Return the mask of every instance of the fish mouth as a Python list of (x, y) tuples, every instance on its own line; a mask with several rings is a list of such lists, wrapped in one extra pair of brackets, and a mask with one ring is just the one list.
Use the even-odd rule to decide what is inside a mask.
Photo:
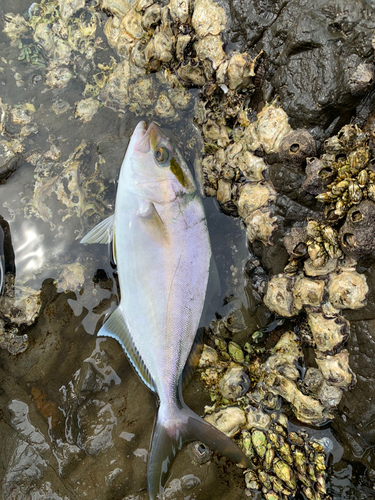
[(147, 125), (145, 121), (140, 121), (135, 128), (132, 135), (131, 140), (133, 143), (133, 148), (135, 149), (140, 141), (141, 141), (145, 134), (147, 129)]
[[(160, 139), (161, 132), (158, 126), (154, 123), (150, 124), (146, 131), (146, 122), (143, 121), (138, 124), (135, 130), (137, 132), (139, 139), (134, 146), (134, 151), (145, 153), (149, 152), (150, 149), (155, 150), (158, 143)], [(138, 127), (140, 128), (138, 132)]]

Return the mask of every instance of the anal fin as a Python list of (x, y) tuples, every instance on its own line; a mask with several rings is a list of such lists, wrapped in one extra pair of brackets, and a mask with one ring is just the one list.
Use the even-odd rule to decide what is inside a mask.
[(128, 358), (135, 370), (147, 387), (155, 393), (154, 383), (148, 370), (135, 345), (121, 310), (121, 306), (119, 306), (111, 315), (98, 332), (98, 336), (102, 336), (111, 337), (117, 340), (121, 345), (127, 354)]

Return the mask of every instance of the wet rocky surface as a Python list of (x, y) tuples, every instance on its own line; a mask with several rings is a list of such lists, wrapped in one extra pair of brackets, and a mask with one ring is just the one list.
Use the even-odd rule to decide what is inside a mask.
[[(332, 134), (349, 121), (368, 100), (372, 103), (372, 92), (375, 81), (372, 75), (374, 68), (372, 41), (374, 29), (373, 4), (365, 0), (348, 4), (343, 0), (321, 0), (312, 4), (306, 1), (288, 1), (272, 2), (253, 0), (243, 2), (231, 0), (227, 9), (231, 22), (227, 37), (229, 43), (239, 44), (242, 50), (255, 48), (264, 50), (265, 81), (264, 88), (265, 98), (269, 99), (275, 93), (280, 96), (283, 107), (289, 116), (293, 127), (305, 127), (312, 131), (315, 137), (321, 140)], [(367, 77), (362, 73), (367, 64), (370, 72)]]
[[(127, 141), (140, 118), (158, 119), (193, 164), (197, 145), (203, 143), (193, 125), (193, 106), (199, 91), (182, 92), (174, 102), (166, 80), (157, 73), (137, 75), (137, 82), (147, 82), (138, 89), (134, 84), (129, 99), (119, 92), (111, 63), (123, 60), (105, 42), (104, 26), (109, 16), (101, 11), (94, 38), (90, 25), (96, 2), (88, 2), (81, 47), (72, 40), (72, 50), (60, 50), (57, 66), (46, 69), (43, 65), (53, 54), (38, 20), (36, 26), (44, 52), (37, 45), (26, 52), (30, 37), (19, 47), (2, 34), (1, 101), (6, 107), (5, 150), (13, 154), (6, 156), (3, 148), (0, 174), (3, 217), (10, 221), (14, 250), (22, 303), (36, 305), (8, 311), (9, 303), (1, 305), (7, 317), (1, 339), (0, 470), (3, 498), (147, 500), (146, 466), (156, 402), (132, 370), (116, 341), (94, 337), (106, 315), (114, 309), (119, 296), (113, 264), (104, 248), (83, 252), (78, 237), (113, 210), (115, 182)], [(362, 126), (373, 112), (373, 5), (369, 2), (320, 1), (314, 4), (302, 1), (272, 2), (218, 2), (224, 9), (228, 21), (223, 36), (228, 54), (235, 49), (248, 52), (250, 62), (263, 51), (250, 93), (260, 110), (276, 96), (285, 112), (281, 139), (287, 140), (290, 131), (307, 128), (316, 140), (318, 157), (323, 151), (322, 142), (352, 120)], [(323, 209), (313, 195), (301, 189), (306, 177), (304, 157), (295, 164), (271, 148), (256, 153), (266, 161), (266, 181), (256, 178), (260, 170), (251, 171), (249, 179), (269, 191), (259, 217), (269, 210), (270, 232), (249, 245), (250, 259), (246, 247), (244, 226), (212, 208), (211, 200), (205, 200), (214, 250), (222, 283), (222, 298), (210, 308), (205, 327), (218, 313), (226, 322), (223, 336), (233, 350), (219, 349), (223, 362), (246, 363), (239, 353), (247, 342), (262, 362), (286, 329), (298, 326), (297, 319), (263, 334), (258, 332), (276, 318), (262, 303), (268, 278), (283, 272), (288, 260), (283, 237), (292, 225), (302, 226), (308, 217), (317, 218)], [(353, 389), (344, 392), (333, 420), (320, 429), (299, 423), (287, 405), (283, 405), (291, 426), (309, 431), (314, 438), (329, 437), (334, 449), (327, 451), (326, 493), (335, 499), (375, 498), (374, 361), (375, 274), (372, 260), (364, 257), (356, 269), (365, 275), (370, 292), (364, 308), (342, 312), (350, 324), (350, 336), (346, 347), (357, 382)], [(164, 497), (171, 500), (189, 497), (201, 500), (216, 498), (262, 498), (262, 492), (246, 488), (242, 470), (218, 455), (199, 465), (188, 448), (177, 455)], [(186, 391), (186, 403), (201, 416), (212, 402), (198, 372)], [(237, 206), (223, 200), (239, 197), (230, 191), (232, 180), (242, 185), (230, 169), (221, 172), (220, 189), (223, 212), (238, 216)], [(1, 13), (20, 12), (26, 19), (30, 1), (1, 5)], [(312, 348), (304, 346), (305, 366), (317, 367)], [(56, 31), (54, 41), (61, 48), (66, 46), (63, 32)], [(112, 8), (118, 18), (124, 16), (125, 3)], [(81, 16), (84, 3), (76, 1), (70, 7)], [(245, 325), (228, 322), (232, 309), (234, 318), (245, 318)], [(108, 91), (96, 94), (102, 77)], [(71, 16), (71, 33), (76, 32), (77, 20)], [(203, 120), (208, 138), (221, 141), (209, 131)], [(99, 63), (108, 67), (98, 77)], [(204, 339), (216, 347), (212, 335)], [(28, 240), (28, 229), (38, 238)], [(272, 235), (272, 247), (264, 245)], [(250, 122), (257, 121), (254, 108)], [(62, 10), (69, 4), (61, 1), (59, 5)], [(85, 51), (93, 56), (85, 61)], [(189, 137), (189, 145), (180, 138)]]

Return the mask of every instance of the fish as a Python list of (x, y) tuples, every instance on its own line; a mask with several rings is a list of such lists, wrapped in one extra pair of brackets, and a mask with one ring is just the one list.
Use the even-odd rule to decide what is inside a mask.
[(118, 307), (105, 322), (97, 335), (111, 337), (119, 341), (137, 373), (146, 386), (157, 395), (159, 404), (148, 463), (148, 490), (150, 500), (162, 497), (171, 464), (176, 454), (187, 442), (198, 440), (244, 467), (252, 467), (250, 460), (233, 441), (192, 411), (183, 400), (182, 387), (191, 354), (204, 305), (212, 260), (212, 253), (204, 208), (192, 175), (179, 150), (154, 122), (148, 125), (142, 120), (136, 127), (131, 137), (120, 171), (116, 196), (114, 214), (97, 225), (82, 239), (81, 243), (112, 243), (113, 257), (117, 267), (121, 297)]

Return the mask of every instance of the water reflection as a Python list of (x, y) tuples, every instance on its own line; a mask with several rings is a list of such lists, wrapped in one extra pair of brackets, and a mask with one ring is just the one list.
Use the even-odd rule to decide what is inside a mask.
[[(24, 222), (21, 226), (17, 239), (14, 241), (21, 243), (15, 247), (15, 257), (17, 269), (19, 274), (30, 272), (39, 271), (44, 265), (46, 261), (45, 258), (45, 253), (46, 249), (43, 247), (44, 237), (40, 234), (38, 234), (36, 227), (32, 227), (33, 224), (29, 222)], [(22, 239), (20, 242), (20, 235)]]

